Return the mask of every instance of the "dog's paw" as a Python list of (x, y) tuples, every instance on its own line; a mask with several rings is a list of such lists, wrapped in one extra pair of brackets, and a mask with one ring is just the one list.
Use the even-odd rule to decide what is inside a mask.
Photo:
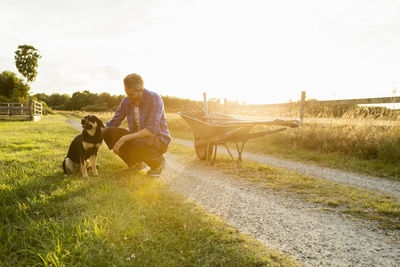
[(93, 173), (93, 176), (97, 176), (95, 177), (99, 176), (99, 173), (95, 172), (97, 173)]

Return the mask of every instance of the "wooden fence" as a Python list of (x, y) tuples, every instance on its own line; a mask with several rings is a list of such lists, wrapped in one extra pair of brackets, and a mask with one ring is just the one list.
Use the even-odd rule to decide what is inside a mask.
[[(300, 118), (302, 118), (304, 112), (303, 110), (307, 107), (318, 105), (351, 105), (374, 104), (383, 104), (400, 103), (400, 96), (389, 97), (369, 98), (353, 99), (331, 100), (324, 100), (320, 101), (316, 100), (311, 100), (305, 101), (306, 92), (301, 92), (300, 105)], [(276, 107), (287, 107), (299, 104), (295, 102), (290, 103), (270, 104), (264, 104), (260, 106), (271, 108)]]
[(29, 120), (38, 121), (42, 118), (43, 111), (42, 102), (31, 101), (28, 103), (0, 103), (0, 120)]
[[(302, 91), (301, 94), (300, 101), (283, 103), (269, 104), (247, 105), (240, 107), (243, 112), (246, 108), (253, 111), (257, 110), (261, 111), (269, 109), (278, 109), (291, 108), (299, 106), (298, 110), (300, 119), (302, 118), (305, 110), (312, 107), (319, 106), (349, 105), (377, 104), (387, 104), (400, 103), (400, 96), (388, 97), (368, 98), (352, 99), (330, 100), (321, 100), (323, 101), (315, 100), (305, 100), (306, 92)], [(227, 113), (233, 106), (229, 103), (225, 99), (223, 105), (224, 113)]]
[[(303, 91), (301, 95), (301, 102), (303, 102), (304, 100), (304, 105), (308, 106), (313, 105), (349, 105), (372, 104), (381, 104), (400, 103), (400, 96), (389, 97), (369, 98), (353, 99), (331, 100), (321, 100), (323, 101), (315, 100), (311, 100), (305, 101), (305, 95), (306, 93)], [(262, 104), (259, 106), (268, 107), (286, 107), (297, 104), (296, 102), (288, 102), (290, 103), (268, 104)]]

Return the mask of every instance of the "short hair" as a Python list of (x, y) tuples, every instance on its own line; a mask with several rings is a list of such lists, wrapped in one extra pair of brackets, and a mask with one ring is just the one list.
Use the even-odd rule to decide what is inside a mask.
[(133, 73), (128, 75), (123, 79), (125, 88), (139, 89), (143, 89), (144, 87), (144, 83), (140, 75), (136, 74), (137, 73)]

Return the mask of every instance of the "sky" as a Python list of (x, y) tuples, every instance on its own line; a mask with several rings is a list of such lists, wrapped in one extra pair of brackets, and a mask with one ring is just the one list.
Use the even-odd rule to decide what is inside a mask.
[(66, 1), (50, 0), (0, 0), (0, 72), (7, 70), (17, 73), (14, 61), (14, 53), (19, 45), (26, 44), (35, 46), (42, 56), (38, 63), (38, 74), (36, 80), (30, 84), (31, 93), (61, 94), (87, 90), (93, 93), (106, 92), (117, 95), (124, 94), (123, 79), (128, 73), (138, 73), (143, 77), (145, 88), (163, 95), (200, 100), (204, 91), (209, 97), (256, 104), (277, 103), (300, 99), (301, 91), (306, 91), (307, 98), (320, 100), (377, 97), (400, 95), (400, 1), (394, 0), (238, 0), (73, 0)]

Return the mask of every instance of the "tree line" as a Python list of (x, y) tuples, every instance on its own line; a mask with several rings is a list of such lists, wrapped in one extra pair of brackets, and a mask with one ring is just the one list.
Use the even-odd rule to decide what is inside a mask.
[[(74, 110), (87, 111), (115, 111), (121, 102), (125, 95), (111, 95), (108, 93), (102, 93), (98, 94), (87, 91), (82, 92), (78, 91), (71, 94), (73, 95), (55, 93), (50, 95), (43, 93), (36, 94), (31, 97), (35, 100), (45, 102), (45, 106), (49, 107), (54, 110), (66, 110), (70, 111)], [(199, 105), (200, 102), (191, 100), (167, 96), (162, 96), (165, 108), (167, 112), (174, 112), (181, 111), (188, 108), (191, 105)]]
[(94, 111), (109, 111), (116, 108), (120, 103), (124, 96), (120, 95), (121, 96), (111, 95), (108, 93), (95, 94), (88, 91), (79, 92), (79, 91), (72, 94), (72, 96), (65, 94), (59, 94), (57, 93), (49, 95), (42, 93), (36, 94), (32, 96), (35, 100), (44, 102), (49, 108), (56, 110), (71, 110)]

